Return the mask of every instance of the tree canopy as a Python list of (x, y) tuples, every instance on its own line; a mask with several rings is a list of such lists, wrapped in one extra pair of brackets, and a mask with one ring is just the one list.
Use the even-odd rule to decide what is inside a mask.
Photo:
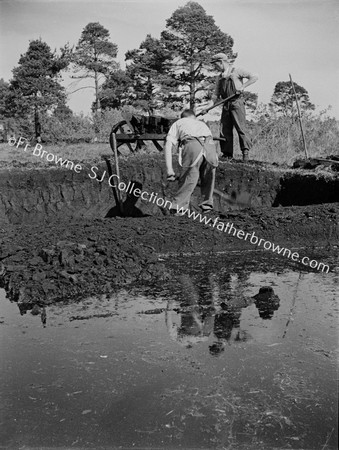
[[(270, 106), (274, 111), (283, 115), (293, 117), (296, 111), (296, 106), (295, 97), (292, 86), (290, 81), (279, 81), (275, 86), (273, 94), (271, 99)], [(294, 82), (294, 86), (298, 100), (301, 111), (313, 110), (315, 109), (315, 105), (311, 103), (308, 92), (305, 88)]]
[(46, 111), (65, 103), (66, 98), (65, 91), (59, 82), (61, 77), (60, 74), (61, 70), (65, 69), (69, 63), (69, 52), (66, 45), (62, 50), (60, 56), (56, 55), (56, 52), (52, 52), (50, 48), (46, 43), (39, 39), (30, 42), (27, 52), (20, 57), (17, 67), (13, 69), (13, 78), (10, 82), (9, 92), (7, 94), (7, 115), (24, 117), (23, 116), (33, 111)]
[(200, 96), (208, 95), (208, 90), (212, 82), (210, 62), (213, 55), (218, 52), (224, 52), (233, 58), (237, 57), (232, 53), (233, 39), (225, 33), (216, 25), (213, 17), (207, 14), (203, 7), (192, 1), (183, 6), (178, 8), (166, 22), (166, 29), (161, 33), (160, 40), (148, 34), (138, 49), (129, 50), (126, 54), (126, 60), (128, 64), (126, 72), (131, 79), (134, 93), (134, 102), (143, 101), (151, 106), (161, 103), (186, 102), (188, 99), (192, 108)]
[(10, 94), (10, 86), (8, 82), (6, 82), (2, 77), (0, 80), (0, 119), (1, 119), (7, 116), (7, 105), (8, 101), (7, 99)]
[(168, 93), (169, 79), (167, 72), (168, 62), (171, 56), (170, 53), (162, 42), (148, 34), (145, 39), (140, 45), (138, 49), (131, 50), (126, 53), (125, 58), (128, 63), (126, 72), (132, 83), (134, 95), (134, 104), (140, 104), (144, 107), (147, 105), (152, 109), (157, 103), (165, 100)]
[(72, 61), (77, 72), (82, 72), (79, 75), (74, 77), (79, 79), (90, 78), (94, 78), (95, 100), (95, 108), (98, 112), (100, 108), (99, 87), (100, 81), (100, 75), (107, 77), (118, 68), (118, 64), (114, 60), (117, 55), (117, 45), (109, 41), (110, 35), (108, 30), (103, 27), (99, 22), (93, 22), (86, 25), (82, 32), (81, 36), (74, 51)]
[(178, 8), (166, 22), (166, 28), (161, 34), (161, 41), (172, 56), (170, 63), (169, 72), (173, 82), (189, 99), (191, 108), (195, 105), (198, 91), (206, 91), (210, 80), (210, 62), (213, 55), (218, 52), (223, 52), (233, 58), (237, 57), (232, 53), (233, 40), (229, 35), (221, 31), (219, 27), (216, 25), (213, 17), (207, 14), (203, 7), (196, 2), (190, 1), (184, 6)]
[(113, 72), (101, 87), (99, 95), (100, 103), (102, 109), (111, 108), (118, 108), (129, 102), (131, 103), (135, 97), (133, 89), (133, 81), (130, 77), (124, 70), (118, 69), (117, 71)]

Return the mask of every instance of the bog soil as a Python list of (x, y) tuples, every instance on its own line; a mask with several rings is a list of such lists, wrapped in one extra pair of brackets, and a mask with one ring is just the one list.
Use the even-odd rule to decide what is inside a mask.
[[(290, 448), (303, 449), (336, 448), (336, 413), (333, 395), (335, 387), (335, 346), (337, 341), (335, 296), (338, 286), (338, 175), (330, 172), (294, 171), (261, 164), (221, 163), (216, 182), (215, 205), (224, 222), (232, 222), (235, 227), (330, 265), (330, 274), (319, 273), (281, 256), (257, 250), (249, 243), (185, 217), (166, 216), (156, 205), (133, 198), (124, 198), (125, 217), (121, 217), (106, 176), (101, 183), (89, 177), (91, 165), (85, 166), (80, 174), (56, 168), (38, 169), (34, 166), (2, 168), (0, 182), (0, 282), (3, 289), (1, 327), (5, 366), (1, 379), (4, 429), (0, 440), (6, 448), (28, 447), (117, 448), (216, 448), (254, 449)], [(139, 183), (141, 189), (167, 199), (175, 189), (175, 184), (166, 183), (162, 157), (136, 157), (121, 160), (121, 181)], [(96, 165), (100, 174), (109, 169), (104, 162)], [(197, 208), (198, 190), (192, 201), (192, 209)]]

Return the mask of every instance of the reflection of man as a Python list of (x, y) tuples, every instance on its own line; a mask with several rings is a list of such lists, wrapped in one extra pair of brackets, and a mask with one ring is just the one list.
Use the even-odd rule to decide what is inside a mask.
[(182, 171), (179, 178), (178, 190), (172, 202), (175, 211), (181, 208), (185, 209), (189, 208), (190, 199), (200, 177), (201, 185), (201, 192), (203, 199), (202, 203), (199, 205), (204, 212), (213, 210), (213, 194), (215, 179), (215, 169), (207, 160), (203, 153), (202, 145), (207, 141), (212, 141), (211, 131), (206, 124), (196, 119), (194, 112), (191, 110), (185, 110), (182, 114), (180, 119), (171, 126), (166, 139), (165, 154), (167, 173), (169, 181), (175, 181), (175, 175), (172, 164), (172, 146), (180, 144), (182, 150), (179, 154), (179, 163), (182, 167)]
[(280, 303), (279, 297), (275, 294), (273, 288), (265, 286), (265, 287), (260, 288), (259, 293), (253, 297), (260, 316), (264, 320), (273, 318), (274, 312), (279, 309)]
[[(259, 293), (251, 298), (238, 298), (221, 304), (221, 309), (215, 317), (214, 326), (214, 334), (217, 339), (209, 348), (210, 353), (215, 356), (218, 356), (224, 350), (226, 342), (228, 342), (232, 335), (232, 329), (240, 327), (240, 318), (242, 311), (242, 309), (254, 303), (258, 309), (259, 315), (262, 319), (271, 319), (275, 311), (279, 308), (280, 302), (279, 297), (274, 292), (273, 288), (265, 286), (265, 287), (260, 288)], [(240, 333), (240, 329), (235, 338), (236, 341), (244, 341), (248, 340), (248, 336), (246, 332)]]
[[(189, 274), (182, 274), (179, 278), (181, 289), (181, 297), (180, 308), (174, 308), (174, 300), (169, 301), (165, 314), (165, 320), (170, 337), (177, 342), (189, 348), (200, 341), (207, 341), (212, 333), (216, 339), (209, 347), (210, 354), (217, 356), (224, 350), (227, 343), (231, 340), (244, 342), (250, 339), (250, 335), (244, 330), (240, 330), (240, 319), (243, 309), (254, 303), (258, 309), (260, 317), (264, 319), (272, 319), (274, 312), (279, 308), (280, 300), (271, 287), (261, 287), (259, 293), (252, 297), (245, 297), (240, 291), (240, 295), (230, 294), (230, 289), (226, 293), (227, 297), (221, 303), (221, 297), (225, 296), (225, 291), (220, 289), (215, 274), (207, 274), (200, 279), (198, 283), (194, 283)], [(232, 337), (233, 329), (237, 332)]]
[[(222, 53), (218, 53), (211, 59), (217, 71), (221, 72), (217, 78), (215, 91), (212, 100), (211, 107), (217, 100), (224, 99), (237, 93), (240, 94), (230, 101), (223, 104), (221, 120), (221, 136), (227, 141), (220, 141), (221, 150), (224, 156), (229, 157), (233, 157), (233, 127), (238, 132), (240, 146), (243, 156), (244, 161), (248, 160), (248, 156), (251, 146), (251, 142), (246, 130), (246, 118), (245, 107), (243, 97), (243, 90), (257, 81), (258, 76), (246, 70), (232, 67), (232, 63), (226, 54)], [(244, 79), (248, 80), (245, 83)]]
[(232, 336), (233, 329), (239, 329), (234, 341), (245, 341), (249, 339), (248, 334), (244, 331), (240, 332), (240, 317), (242, 313), (242, 309), (247, 307), (252, 303), (251, 299), (241, 298), (234, 301), (236, 302), (221, 303), (221, 309), (215, 317), (214, 326), (214, 334), (217, 339), (217, 341), (210, 345), (209, 350), (212, 355), (216, 356), (221, 353), (224, 349), (226, 342), (229, 342)]

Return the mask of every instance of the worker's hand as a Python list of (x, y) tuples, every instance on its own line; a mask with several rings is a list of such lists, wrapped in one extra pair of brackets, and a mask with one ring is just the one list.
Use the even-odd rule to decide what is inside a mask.
[(198, 114), (203, 115), (207, 113), (208, 108), (210, 108), (215, 103), (211, 100), (209, 101), (207, 101), (203, 102), (196, 106), (196, 108), (195, 113)]
[(176, 177), (177, 178), (174, 172), (173, 173), (169, 173), (167, 176), (167, 181), (173, 182), (176, 181)]

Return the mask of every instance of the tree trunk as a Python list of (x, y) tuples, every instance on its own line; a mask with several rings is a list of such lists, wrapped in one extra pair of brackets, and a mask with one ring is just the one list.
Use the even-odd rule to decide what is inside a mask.
[(35, 106), (34, 118), (35, 132), (35, 137), (37, 142), (41, 142), (41, 125), (39, 115), (38, 108), (39, 107)]
[(191, 76), (190, 87), (190, 108), (193, 109), (194, 109), (195, 103), (195, 86), (194, 69), (194, 65), (192, 61), (191, 63), (190, 72)]
[(98, 74), (96, 70), (95, 72), (95, 98), (96, 108), (96, 112), (99, 112), (101, 104), (100, 106), (99, 92), (99, 89)]

